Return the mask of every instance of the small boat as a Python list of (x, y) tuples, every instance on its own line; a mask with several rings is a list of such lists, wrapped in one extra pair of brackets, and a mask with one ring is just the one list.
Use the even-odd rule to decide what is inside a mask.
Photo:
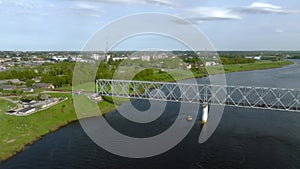
[(193, 120), (192, 116), (188, 115), (190, 116), (187, 116), (187, 121), (192, 121)]

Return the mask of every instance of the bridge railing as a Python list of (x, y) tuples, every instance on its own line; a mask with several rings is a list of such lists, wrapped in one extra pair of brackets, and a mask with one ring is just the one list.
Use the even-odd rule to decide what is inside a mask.
[(127, 80), (116, 80), (98, 79), (96, 82), (96, 92), (104, 96), (111, 96), (131, 98), (170, 101), (197, 103), (205, 103), (217, 105), (224, 105), (242, 107), (260, 108), (293, 111), (300, 111), (300, 89), (273, 88), (259, 87), (235, 86), (218, 85), (198, 84), (164, 82), (137, 81)]

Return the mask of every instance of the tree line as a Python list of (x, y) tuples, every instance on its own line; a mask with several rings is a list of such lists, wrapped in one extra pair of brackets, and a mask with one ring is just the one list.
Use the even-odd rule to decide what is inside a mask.
[[(28, 87), (32, 86), (35, 82), (32, 78), (39, 78), (42, 83), (52, 83), (55, 87), (59, 87), (72, 86), (72, 81), (74, 70), (75, 62), (67, 62), (52, 63), (48, 63), (40, 66), (29, 68), (24, 69), (20, 68), (17, 70), (11, 70), (0, 72), (0, 80), (7, 79), (18, 79), (21, 81), (25, 82)], [(153, 60), (150, 63), (146, 61), (136, 60), (127, 62), (123, 60), (122, 64), (126, 63), (130, 66), (137, 66), (148, 68), (149, 64), (156, 65), (158, 69), (165, 68), (170, 68), (168, 69), (176, 68), (183, 63), (188, 63), (192, 64), (192, 71), (205, 74), (206, 72), (202, 68), (201, 64), (203, 64), (200, 58), (192, 57), (194, 58), (187, 58), (183, 59), (183, 62), (177, 59), (172, 58)], [(91, 64), (92, 63), (80, 63), (89, 69), (83, 69), (84, 71), (88, 71), (92, 72), (97, 64), (98, 68), (96, 74), (96, 80), (101, 78), (106, 79), (111, 79), (114, 73), (121, 62), (122, 61), (114, 61), (110, 58), (109, 62), (103, 62)], [(255, 61), (254, 59), (250, 59), (238, 57), (232, 58), (224, 57), (220, 57), (222, 64), (235, 64), (254, 63)], [(147, 69), (139, 74), (134, 78), (138, 79), (142, 79), (151, 80), (154, 74), (154, 71), (150, 69)], [(130, 65), (133, 63), (134, 61), (134, 65)]]

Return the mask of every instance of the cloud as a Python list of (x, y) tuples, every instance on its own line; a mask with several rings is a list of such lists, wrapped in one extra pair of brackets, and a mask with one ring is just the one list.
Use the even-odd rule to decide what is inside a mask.
[(258, 2), (254, 2), (250, 6), (244, 7), (239, 8), (241, 9), (237, 9), (238, 11), (246, 13), (270, 13), (285, 14), (292, 13), (296, 13), (299, 11), (283, 9), (281, 6), (278, 6), (267, 3)]
[(76, 1), (88, 2), (86, 1), (101, 3), (110, 3), (121, 4), (138, 5), (144, 5), (146, 4), (159, 6), (170, 7), (172, 7), (176, 5), (170, 0), (78, 0)]
[(5, 11), (5, 15), (11, 16), (12, 15), (14, 16), (19, 15), (23, 15), (21, 16), (28, 15), (33, 15), (40, 16), (47, 15), (48, 10), (44, 10), (48, 8), (49, 3), (45, 2), (38, 1), (34, 0), (5, 0), (7, 1), (0, 0), (5, 6), (5, 9), (1, 9), (1, 13), (3, 11)]
[(99, 15), (100, 11), (94, 6), (86, 3), (80, 3), (75, 6), (76, 7), (71, 7), (71, 9), (77, 13), (77, 14), (88, 17), (94, 17), (98, 18), (101, 16)]
[(147, 3), (150, 4), (159, 5), (157, 6), (162, 6), (171, 7), (175, 5), (174, 3), (173, 3), (169, 0), (143, 0)]
[(196, 7), (198, 8), (187, 9), (186, 12), (182, 17), (194, 23), (200, 23), (204, 21), (223, 20), (237, 20), (242, 19), (240, 15), (229, 9), (225, 9), (214, 7)]
[[(268, 3), (255, 2), (250, 5), (245, 7), (226, 8), (212, 7), (198, 7), (187, 9), (184, 10), (183, 14), (178, 15), (188, 20), (193, 23), (198, 24), (205, 21), (209, 21), (228, 20), (241, 20), (247, 14), (266, 14), (271, 13), (284, 14), (297, 13), (300, 11), (284, 9), (280, 6), (273, 5)], [(180, 23), (184, 25), (185, 22)]]
[(42, 5), (43, 4), (37, 1), (27, 0), (28, 1), (24, 0), (10, 0), (12, 1), (7, 1), (11, 4), (17, 6), (21, 8), (23, 8), (27, 10), (31, 10), (40, 8)]

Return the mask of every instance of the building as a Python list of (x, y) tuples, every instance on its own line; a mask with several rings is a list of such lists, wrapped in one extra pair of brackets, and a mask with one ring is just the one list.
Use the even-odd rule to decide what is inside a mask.
[(24, 115), (28, 115), (34, 112), (36, 109), (35, 107), (27, 107), (18, 111), (18, 114)]
[(56, 57), (55, 55), (52, 59), (54, 59), (56, 61), (67, 61), (68, 59), (68, 57), (60, 56)]
[(9, 110), (5, 112), (6, 114), (11, 115), (15, 114), (17, 112), (13, 110)]
[(0, 80), (0, 84), (19, 84), (22, 82), (18, 79), (8, 79), (4, 80)]
[(35, 83), (40, 83), (40, 80), (42, 79), (38, 78), (32, 78), (33, 81), (35, 81)]
[(246, 59), (250, 59), (261, 60), (261, 57), (263, 56), (245, 56)]
[(0, 85), (0, 89), (2, 89), (4, 91), (9, 91), (16, 90), (17, 89), (15, 85)]
[(186, 69), (190, 70), (192, 67), (192, 65), (190, 64), (186, 64)]
[(205, 66), (215, 66), (219, 64), (213, 61), (207, 61), (209, 62), (205, 62)]
[(59, 99), (55, 98), (51, 99), (50, 99), (40, 102), (36, 102), (38, 103), (34, 104), (34, 107), (39, 107), (43, 109), (51, 106), (59, 102)]
[(152, 57), (148, 55), (144, 55), (140, 57), (142, 58), (141, 59), (144, 61), (148, 61), (149, 62), (151, 58)]
[(128, 59), (128, 57), (113, 57), (113, 59), (112, 57), (113, 61), (117, 61), (124, 60)]
[(54, 89), (55, 88), (53, 84), (49, 83), (36, 83), (35, 82), (34, 87), (38, 88), (47, 89)]
[(131, 59), (129, 60), (137, 60), (141, 58), (138, 56), (133, 56), (129, 58)]
[(98, 54), (92, 54), (92, 56), (91, 57), (96, 60), (98, 60), (102, 57)]
[(110, 61), (111, 55), (106, 55), (106, 60), (108, 63), (109, 59)]
[(261, 56), (257, 56), (253, 58), (256, 60), (261, 60)]
[(6, 69), (6, 67), (4, 66), (0, 66), (0, 71), (5, 71)]
[(161, 54), (155, 54), (151, 57), (155, 60), (160, 59), (165, 59), (169, 57), (168, 55), (164, 53), (159, 53)]
[(88, 97), (93, 101), (97, 103), (102, 101), (103, 99), (100, 95), (96, 94), (94, 94)]
[(30, 93), (34, 92), (34, 89), (32, 88), (19, 88), (25, 93)]

